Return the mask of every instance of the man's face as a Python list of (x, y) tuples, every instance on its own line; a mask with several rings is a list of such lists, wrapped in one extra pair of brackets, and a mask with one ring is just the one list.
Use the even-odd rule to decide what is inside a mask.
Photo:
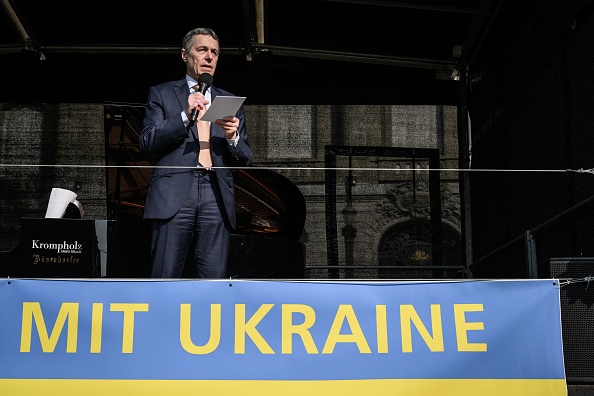
[(188, 54), (184, 48), (181, 52), (182, 58), (186, 65), (187, 73), (197, 81), (201, 73), (208, 73), (214, 76), (219, 54), (219, 46), (217, 41), (210, 36), (204, 35), (196, 35), (193, 39), (193, 44)]

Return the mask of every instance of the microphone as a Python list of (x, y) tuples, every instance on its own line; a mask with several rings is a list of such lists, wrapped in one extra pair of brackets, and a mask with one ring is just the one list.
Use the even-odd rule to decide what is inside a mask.
[[(209, 87), (211, 86), (213, 81), (213, 77), (211, 74), (207, 73), (203, 73), (199, 76), (198, 81), (198, 91), (196, 92), (199, 92), (204, 95)], [(198, 115), (198, 109), (192, 109), (190, 117), (190, 122), (194, 124), (196, 120)]]

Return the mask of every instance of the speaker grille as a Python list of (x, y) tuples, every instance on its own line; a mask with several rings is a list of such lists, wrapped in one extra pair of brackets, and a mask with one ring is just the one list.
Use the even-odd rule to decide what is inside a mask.
[(594, 383), (594, 282), (590, 283), (585, 281), (569, 283), (563, 282), (571, 280), (578, 281), (594, 275), (594, 257), (583, 258), (578, 257), (574, 258), (550, 258), (550, 276), (560, 280), (562, 285), (560, 296), (561, 307), (562, 330), (566, 377), (568, 382), (583, 383)]

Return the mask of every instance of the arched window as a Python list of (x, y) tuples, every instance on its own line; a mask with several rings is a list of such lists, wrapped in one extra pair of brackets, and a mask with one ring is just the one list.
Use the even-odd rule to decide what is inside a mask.
[[(426, 220), (411, 220), (393, 226), (386, 231), (380, 241), (378, 255), (378, 262), (380, 266), (395, 266), (403, 268), (387, 268), (380, 271), (380, 278), (430, 279), (439, 278), (461, 278), (463, 275), (460, 270), (452, 269), (442, 269), (422, 268), (437, 265), (432, 260), (432, 252), (430, 228), (430, 222)], [(447, 224), (442, 224), (443, 246), (443, 266), (464, 266), (464, 261), (460, 237), (457, 231)]]

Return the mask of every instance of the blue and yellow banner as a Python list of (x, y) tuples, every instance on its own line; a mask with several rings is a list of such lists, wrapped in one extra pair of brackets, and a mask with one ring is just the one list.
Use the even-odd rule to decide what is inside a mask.
[(0, 387), (2, 395), (53, 394), (117, 395), (208, 394), (308, 395), (477, 395), (566, 395), (562, 345), (559, 285), (557, 280), (338, 282), (314, 281), (94, 280), (50, 280), (0, 279)]

